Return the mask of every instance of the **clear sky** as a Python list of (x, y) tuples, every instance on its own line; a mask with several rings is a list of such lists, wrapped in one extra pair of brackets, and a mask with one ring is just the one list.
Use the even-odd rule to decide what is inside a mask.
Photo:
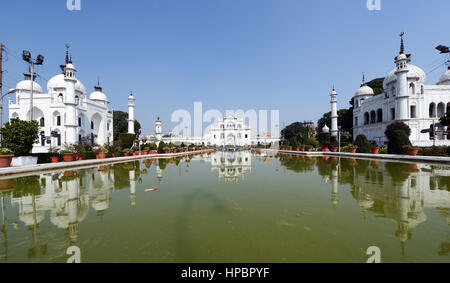
[(399, 33), (405, 31), (406, 51), (412, 53), (412, 63), (429, 72), (427, 82), (434, 85), (444, 70), (445, 57), (433, 49), (439, 44), (450, 45), (449, 15), (450, 0), (381, 0), (382, 6), (380, 11), (367, 10), (366, 0), (135, 0), (81, 0), (81, 11), (67, 11), (66, 0), (0, 0), (0, 40), (9, 50), (8, 62), (4, 62), (4, 92), (22, 79), (27, 67), (20, 57), (22, 50), (29, 49), (35, 57), (39, 52), (45, 56), (45, 65), (36, 69), (40, 77), (36, 80), (45, 90), (48, 79), (60, 72), (59, 65), (64, 63), (65, 43), (70, 43), (74, 64), (78, 70), (77, 76), (91, 93), (99, 75), (104, 90), (114, 109), (126, 111), (128, 94), (132, 89), (137, 103), (136, 116), (143, 126), (145, 134), (154, 134), (154, 120), (159, 116), (163, 119), (166, 133), (175, 125), (169, 122), (173, 110), (185, 109), (193, 113), (193, 101), (203, 101), (203, 110), (252, 109), (279, 109), (281, 125), (304, 120), (316, 120), (329, 110), (329, 94), (334, 83), (339, 95), (339, 108), (345, 108), (361, 82), (363, 71), (368, 79), (383, 77), (394, 68), (393, 60), (399, 50)]

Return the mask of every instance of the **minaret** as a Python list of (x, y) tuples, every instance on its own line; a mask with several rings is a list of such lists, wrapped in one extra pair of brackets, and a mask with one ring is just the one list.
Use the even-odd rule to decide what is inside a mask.
[(160, 119), (160, 117), (158, 117), (155, 124), (156, 127), (155, 128), (156, 137), (158, 141), (161, 141), (162, 139), (162, 123)]
[(409, 70), (408, 66), (409, 60), (408, 56), (404, 52), (404, 42), (403, 38), (404, 34), (403, 31), (400, 35), (401, 39), (400, 55), (396, 57), (395, 62), (397, 67), (397, 71), (395, 73), (397, 77), (397, 85), (396, 90), (397, 88), (396, 101), (396, 120), (404, 120), (408, 119), (408, 89), (407, 74)]
[(337, 136), (338, 132), (338, 120), (337, 101), (337, 93), (333, 86), (333, 90), (331, 93), (331, 135), (333, 136)]
[(77, 140), (76, 135), (78, 125), (76, 117), (76, 107), (77, 105), (75, 99), (75, 85), (77, 81), (75, 77), (76, 70), (73, 64), (71, 59), (67, 61), (67, 54), (66, 56), (66, 61), (67, 63), (64, 68), (64, 78), (66, 85), (66, 94), (64, 103), (66, 110), (66, 120), (65, 124), (66, 130), (66, 143), (70, 145), (75, 144)]
[(135, 118), (134, 113), (135, 104), (134, 102), (135, 100), (131, 91), (129, 98), (128, 99), (128, 110), (129, 114), (128, 125), (128, 133), (131, 134), (135, 134), (134, 125)]

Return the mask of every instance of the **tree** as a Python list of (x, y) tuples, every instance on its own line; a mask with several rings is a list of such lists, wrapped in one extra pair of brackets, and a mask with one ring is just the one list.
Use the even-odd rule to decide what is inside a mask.
[(303, 124), (299, 122), (297, 122), (288, 126), (281, 131), (281, 133), (284, 139), (287, 143), (288, 144), (292, 146), (295, 146), (299, 144), (316, 146), (318, 143), (313, 134), (311, 127), (307, 126), (307, 127), (303, 126)]
[[(350, 109), (342, 109), (338, 111), (338, 125), (341, 126), (343, 131), (352, 133), (353, 127), (353, 107), (348, 108)], [(330, 126), (331, 124), (331, 112), (330, 112), (323, 114), (322, 118), (318, 120), (318, 129), (320, 130), (326, 125)]]
[[(119, 140), (119, 134), (124, 133), (128, 133), (128, 113), (121, 111), (114, 111), (113, 114), (113, 123), (114, 139), (115, 141)], [(141, 127), (140, 123), (136, 120), (134, 122), (135, 137), (138, 138), (141, 132)]]
[(440, 119), (440, 123), (444, 126), (450, 126), (450, 111), (449, 111)]
[(367, 83), (367, 85), (373, 89), (374, 93), (374, 95), (378, 95), (383, 93), (384, 91), (383, 86), (384, 78), (377, 78)]
[(166, 145), (165, 143), (161, 141), (158, 146), (158, 153), (160, 153), (160, 154), (165, 152)]
[(39, 125), (37, 121), (25, 121), (17, 119), (11, 119), (11, 121), (6, 123), (1, 130), (2, 138), (3, 136), (2, 146), (9, 149), (17, 156), (25, 156), (29, 155), (33, 148), (33, 144), (37, 141), (39, 137), (38, 133), (39, 129)]
[(356, 144), (358, 153), (371, 153), (371, 145), (366, 136), (364, 135), (358, 135), (355, 141), (355, 146)]
[(388, 154), (406, 154), (406, 147), (411, 146), (411, 141), (410, 143), (409, 137), (411, 133), (411, 130), (409, 126), (402, 122), (394, 122), (387, 127), (385, 132), (385, 136), (389, 139), (388, 148)]
[(119, 144), (122, 149), (129, 148), (131, 148), (133, 145), (135, 140), (135, 136), (132, 134), (124, 133), (120, 133), (119, 136)]

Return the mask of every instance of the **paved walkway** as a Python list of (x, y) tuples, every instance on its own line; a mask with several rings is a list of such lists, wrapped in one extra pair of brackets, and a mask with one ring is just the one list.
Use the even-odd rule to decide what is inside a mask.
[(339, 152), (333, 153), (335, 152), (311, 152), (293, 151), (285, 150), (263, 149), (255, 149), (253, 150), (268, 151), (274, 151), (282, 153), (292, 154), (296, 154), (310, 156), (330, 156), (353, 157), (358, 158), (381, 159), (399, 161), (407, 161), (424, 162), (431, 163), (450, 164), (450, 157), (425, 156), (414, 156), (404, 155), (382, 154), (373, 154), (357, 153)]
[(80, 161), (67, 162), (49, 163), (26, 166), (16, 167), (0, 168), (0, 178), (13, 175), (18, 175), (32, 172), (51, 171), (63, 169), (78, 168), (85, 168), (103, 164), (121, 163), (131, 161), (143, 159), (160, 158), (171, 158), (179, 156), (185, 156), (193, 154), (206, 153), (214, 151), (215, 150), (201, 150), (203, 151), (186, 152), (166, 154), (155, 154), (132, 156), (101, 159), (84, 160)]

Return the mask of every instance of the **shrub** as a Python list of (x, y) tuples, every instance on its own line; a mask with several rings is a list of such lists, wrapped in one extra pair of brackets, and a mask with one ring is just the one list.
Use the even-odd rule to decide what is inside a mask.
[(17, 156), (25, 156), (29, 155), (33, 148), (33, 144), (37, 141), (38, 137), (39, 126), (37, 121), (25, 121), (17, 119), (11, 119), (11, 121), (6, 123), (2, 129), (0, 130), (2, 134), (3, 139), (2, 146), (9, 149)]
[(165, 143), (161, 141), (159, 144), (158, 149), (158, 153), (160, 153), (160, 154), (165, 152), (166, 145)]
[(11, 155), (12, 153), (12, 151), (6, 148), (0, 148), (0, 155)]
[(124, 133), (120, 133), (119, 136), (119, 144), (121, 148), (130, 148), (132, 147), (135, 140), (135, 136), (134, 134)]
[(62, 150), (61, 149), (60, 154), (73, 153), (75, 152), (71, 150)]
[(402, 122), (395, 122), (391, 124), (386, 128), (385, 135), (389, 141), (390, 140), (393, 138), (394, 134), (395, 131), (399, 130), (404, 131), (407, 137), (409, 137), (411, 134), (411, 130), (409, 126)]
[(388, 153), (391, 154), (406, 154), (407, 147), (411, 146), (411, 143), (408, 136), (407, 135), (404, 130), (396, 130), (391, 133), (388, 145)]
[(371, 153), (371, 145), (366, 136), (364, 135), (358, 135), (355, 141), (355, 144), (357, 148), (357, 152), (360, 153)]
[(151, 143), (149, 146), (149, 150), (157, 150), (158, 147), (157, 146), (155, 143)]

